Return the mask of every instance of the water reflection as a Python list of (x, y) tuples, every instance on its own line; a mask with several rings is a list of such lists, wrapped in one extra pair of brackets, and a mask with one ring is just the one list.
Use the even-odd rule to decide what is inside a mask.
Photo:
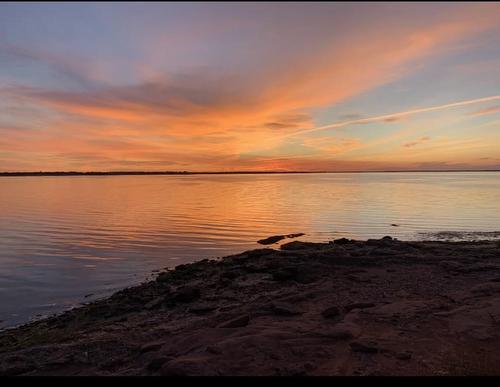
[(208, 257), (221, 256), (257, 247), (256, 241), (274, 234), (306, 233), (302, 240), (324, 241), (343, 236), (360, 239), (377, 238), (388, 234), (404, 239), (417, 239), (431, 231), (498, 231), (500, 227), (500, 205), (498, 200), (500, 173), (382, 173), (374, 174), (202, 175), (192, 176), (84, 176), (62, 177), (16, 177), (0, 179), (0, 314), (3, 326), (24, 321), (35, 314), (59, 310), (82, 300), (83, 295), (90, 293), (100, 295), (138, 282), (153, 270)]

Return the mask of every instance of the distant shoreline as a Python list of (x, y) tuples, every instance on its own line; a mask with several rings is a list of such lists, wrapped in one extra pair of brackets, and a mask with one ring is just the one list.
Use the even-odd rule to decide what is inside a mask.
[(187, 171), (117, 171), (113, 172), (93, 171), (86, 172), (68, 171), (42, 172), (0, 172), (0, 177), (31, 176), (112, 176), (135, 175), (229, 175), (252, 174), (313, 174), (317, 173), (332, 174), (357, 173), (425, 173), (474, 172), (500, 172), (498, 169), (486, 169), (484, 170), (391, 170), (369, 171), (236, 171), (226, 172), (222, 171), (214, 172), (201, 171), (203, 172)]

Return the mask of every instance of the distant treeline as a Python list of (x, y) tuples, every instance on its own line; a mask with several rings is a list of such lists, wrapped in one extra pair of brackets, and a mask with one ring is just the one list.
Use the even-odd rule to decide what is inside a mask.
[(417, 172), (499, 172), (500, 170), (389, 170), (385, 171), (381, 170), (382, 171), (234, 171), (204, 172), (182, 171), (120, 171), (108, 172), (90, 171), (86, 172), (68, 171), (64, 171), (46, 172), (42, 171), (36, 172), (0, 172), (0, 177), (5, 176), (103, 176), (126, 175), (208, 175), (239, 174), (299, 174), (322, 173), (376, 173)]
[(88, 176), (86, 175), (97, 176), (122, 175), (176, 175), (223, 174), (266, 174), (299, 173), (328, 173), (325, 171), (304, 172), (294, 171), (243, 171), (221, 172), (201, 172), (179, 171), (127, 171), (105, 172), (91, 171), (87, 172), (67, 171), (45, 172), (42, 171), (38, 172), (0, 172), (0, 176), (83, 176)]

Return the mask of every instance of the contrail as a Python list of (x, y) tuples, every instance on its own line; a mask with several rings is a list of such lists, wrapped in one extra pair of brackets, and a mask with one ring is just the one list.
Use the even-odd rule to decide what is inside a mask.
[(439, 110), (484, 102), (500, 99), (500, 94), (492, 96), (456, 102), (435, 106), (422, 108), (401, 112), (353, 120), (343, 121), (318, 127), (303, 130), (281, 136), (283, 138), (291, 137), (307, 133), (343, 127), (354, 124), (365, 123), (394, 118), (414, 114)]

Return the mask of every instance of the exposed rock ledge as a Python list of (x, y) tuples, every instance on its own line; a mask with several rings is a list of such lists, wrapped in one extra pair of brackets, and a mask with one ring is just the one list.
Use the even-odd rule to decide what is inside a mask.
[(344, 239), (322, 244), (293, 241), (282, 246), (280, 250), (259, 249), (217, 260), (205, 260), (160, 273), (154, 281), (121, 291), (110, 297), (60, 315), (0, 333), (0, 374), (7, 375), (470, 375), (500, 375), (500, 249), (499, 242), (401, 242), (387, 237), (381, 240), (355, 241)]

